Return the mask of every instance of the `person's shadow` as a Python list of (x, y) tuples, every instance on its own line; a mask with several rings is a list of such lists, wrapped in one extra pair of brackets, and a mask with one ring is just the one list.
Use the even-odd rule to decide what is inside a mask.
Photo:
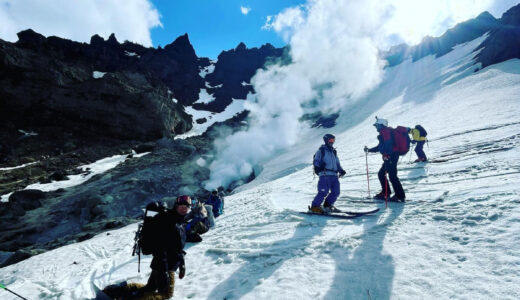
[[(269, 277), (281, 266), (285, 260), (294, 256), (293, 252), (297, 252), (309, 246), (314, 236), (320, 235), (323, 229), (327, 224), (328, 219), (315, 216), (305, 216), (305, 220), (298, 224), (292, 237), (288, 239), (277, 241), (267, 248), (262, 250), (254, 256), (248, 257), (249, 261), (236, 271), (228, 278), (219, 284), (212, 290), (207, 299), (238, 299), (245, 295), (255, 288), (263, 280)], [(314, 225), (319, 222), (318, 226)]]
[[(329, 291), (322, 299), (390, 299), (395, 269), (393, 258), (391, 254), (383, 251), (383, 244), (388, 229), (403, 210), (405, 204), (399, 203), (388, 203), (386, 214), (376, 218), (367, 219), (364, 223), (364, 228), (363, 232), (359, 238), (362, 242), (359, 246), (352, 250), (338, 248), (330, 254), (336, 261), (336, 267), (334, 280), (330, 285)], [(324, 286), (328, 286), (327, 282)]]

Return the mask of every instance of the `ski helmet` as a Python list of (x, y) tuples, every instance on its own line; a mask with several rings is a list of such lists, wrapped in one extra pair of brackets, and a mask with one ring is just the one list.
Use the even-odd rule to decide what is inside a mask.
[(324, 143), (328, 145), (329, 144), (333, 144), (335, 141), (335, 136), (331, 134), (325, 134), (323, 137)]
[(181, 195), (183, 196), (180, 196), (176, 199), (175, 204), (176, 207), (182, 205), (191, 206), (191, 199), (190, 197), (186, 195)]
[(385, 119), (378, 118), (376, 115), (376, 121), (373, 125), (377, 128), (378, 127), (383, 126), (387, 127), (388, 125), (388, 121)]

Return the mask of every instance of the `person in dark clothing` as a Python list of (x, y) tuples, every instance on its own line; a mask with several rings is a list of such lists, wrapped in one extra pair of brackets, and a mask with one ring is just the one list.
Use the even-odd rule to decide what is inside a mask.
[(379, 133), (378, 138), (379, 144), (371, 149), (365, 146), (364, 150), (371, 153), (380, 152), (382, 155), (383, 163), (378, 173), (378, 177), (382, 188), (381, 192), (374, 196), (375, 199), (386, 199), (391, 194), (391, 190), (386, 179), (385, 173), (387, 173), (395, 193), (388, 201), (404, 201), (406, 197), (403, 188), (397, 175), (397, 165), (399, 158), (399, 154), (393, 151), (393, 145), (392, 128), (388, 127), (388, 121), (384, 119), (378, 119), (376, 116), (376, 121), (374, 125)]
[[(174, 200), (174, 208), (160, 214), (161, 218), (159, 219), (162, 238), (160, 244), (152, 253), (153, 257), (150, 267), (152, 271), (146, 285), (138, 283), (121, 284), (110, 286), (104, 289), (104, 292), (111, 297), (119, 299), (144, 300), (161, 300), (173, 297), (175, 281), (175, 271), (179, 268), (179, 279), (183, 278), (185, 274), (184, 252), (183, 249), (186, 238), (184, 229), (185, 217), (188, 213), (191, 203), (191, 197), (183, 195)], [(169, 201), (166, 197), (163, 201)]]
[[(340, 211), (333, 206), (340, 192), (340, 185), (338, 175), (342, 178), (346, 173), (343, 169), (337, 156), (337, 152), (333, 147), (336, 138), (331, 134), (327, 134), (323, 136), (324, 143), (315, 154), (313, 160), (314, 172), (319, 175), (318, 187), (318, 192), (313, 201), (309, 210), (314, 213), (327, 213)], [(323, 208), (320, 206), (324, 202)]]
[(213, 207), (212, 211), (215, 218), (223, 214), (224, 210), (224, 202), (223, 198), (219, 195), (219, 193), (217, 189), (216, 189), (212, 191), (212, 192), (206, 203), (207, 204), (211, 205)]

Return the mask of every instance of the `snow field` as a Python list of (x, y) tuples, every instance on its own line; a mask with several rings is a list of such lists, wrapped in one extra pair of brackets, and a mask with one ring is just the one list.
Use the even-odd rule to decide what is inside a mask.
[[(461, 46), (441, 58), (427, 57), (414, 63), (409, 61), (387, 70), (384, 82), (361, 101), (350, 105), (341, 115), (335, 128), (307, 130), (300, 143), (264, 164), (262, 173), (252, 182), (239, 188), (236, 193), (226, 198), (225, 214), (218, 218), (216, 227), (204, 235), (202, 243), (190, 245), (186, 251), (187, 277), (176, 281), (175, 299), (518, 299), (520, 295), (520, 234), (520, 150), (520, 103), (520, 60), (511, 60), (474, 73), (470, 63), (479, 40)], [(93, 297), (91, 282), (101, 286), (124, 280), (146, 282), (150, 257), (143, 257), (141, 274), (137, 273), (137, 257), (130, 257), (136, 224), (121, 229), (103, 233), (90, 240), (53, 250), (0, 270), (0, 281), (29, 299), (87, 299)], [(364, 145), (375, 146), (377, 133), (372, 125), (375, 115), (388, 119), (391, 126), (421, 124), (427, 129), (430, 143), (424, 148), (430, 163), (408, 164), (410, 154), (401, 158), (398, 171), (409, 202), (403, 203), (366, 203), (367, 185)], [(316, 192), (317, 178), (313, 177), (310, 162), (321, 141), (321, 136), (329, 131), (335, 134), (338, 155), (348, 175), (341, 179), (341, 194), (335, 206), (351, 210), (378, 207), (382, 210), (375, 215), (349, 220), (334, 219), (298, 214), (310, 204)], [(382, 162), (380, 155), (368, 155), (371, 195), (380, 191), (376, 174)], [(0, 297), (15, 298), (0, 291)]]

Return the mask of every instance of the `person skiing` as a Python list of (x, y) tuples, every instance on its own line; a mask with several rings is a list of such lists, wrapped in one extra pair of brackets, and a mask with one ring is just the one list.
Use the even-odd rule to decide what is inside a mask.
[(224, 202), (223, 198), (219, 195), (219, 193), (218, 189), (214, 189), (211, 193), (211, 194), (206, 203), (207, 204), (211, 205), (213, 207), (212, 211), (215, 218), (216, 218), (222, 214), (223, 214), (224, 206)]
[(383, 163), (378, 173), (378, 177), (382, 188), (381, 192), (374, 196), (375, 199), (385, 200), (391, 194), (391, 190), (386, 179), (385, 173), (388, 173), (390, 181), (395, 193), (388, 201), (405, 201), (405, 194), (400, 181), (397, 175), (397, 165), (399, 158), (399, 153), (393, 152), (393, 129), (388, 126), (388, 121), (385, 119), (380, 119), (376, 117), (376, 122), (373, 124), (376, 128), (379, 134), (377, 138), (379, 142), (378, 145), (372, 148), (364, 147), (364, 151), (372, 153), (379, 152), (382, 154)]
[(423, 147), (426, 141), (426, 134), (427, 134), (423, 127), (421, 125), (417, 125), (413, 128), (409, 128), (409, 133), (412, 137), (412, 143), (417, 145), (415, 146), (415, 150), (414, 150), (418, 158), (413, 162), (422, 162), (427, 161), (427, 158), (423, 150)]
[[(125, 283), (112, 285), (105, 288), (103, 292), (115, 299), (148, 300), (157, 300), (168, 299), (173, 297), (175, 281), (174, 277), (176, 269), (179, 269), (179, 279), (183, 278), (185, 274), (184, 252), (183, 249), (186, 238), (184, 229), (185, 217), (188, 213), (191, 203), (191, 197), (184, 195), (174, 199), (174, 208), (171, 210), (165, 210), (160, 221), (161, 234), (162, 238), (160, 244), (154, 249), (152, 254), (153, 258), (150, 267), (152, 271), (146, 284), (134, 283)], [(169, 197), (162, 200), (167, 201)]]
[[(335, 136), (331, 134), (325, 134), (323, 137), (324, 143), (315, 154), (313, 161), (314, 171), (319, 177), (318, 185), (317, 186), (318, 192), (311, 204), (310, 211), (314, 213), (318, 213), (325, 214), (340, 211), (333, 206), (340, 193), (340, 185), (338, 177), (343, 177), (346, 173), (342, 167), (337, 156), (337, 152), (333, 145), (335, 141)], [(323, 207), (321, 206), (324, 201)]]

